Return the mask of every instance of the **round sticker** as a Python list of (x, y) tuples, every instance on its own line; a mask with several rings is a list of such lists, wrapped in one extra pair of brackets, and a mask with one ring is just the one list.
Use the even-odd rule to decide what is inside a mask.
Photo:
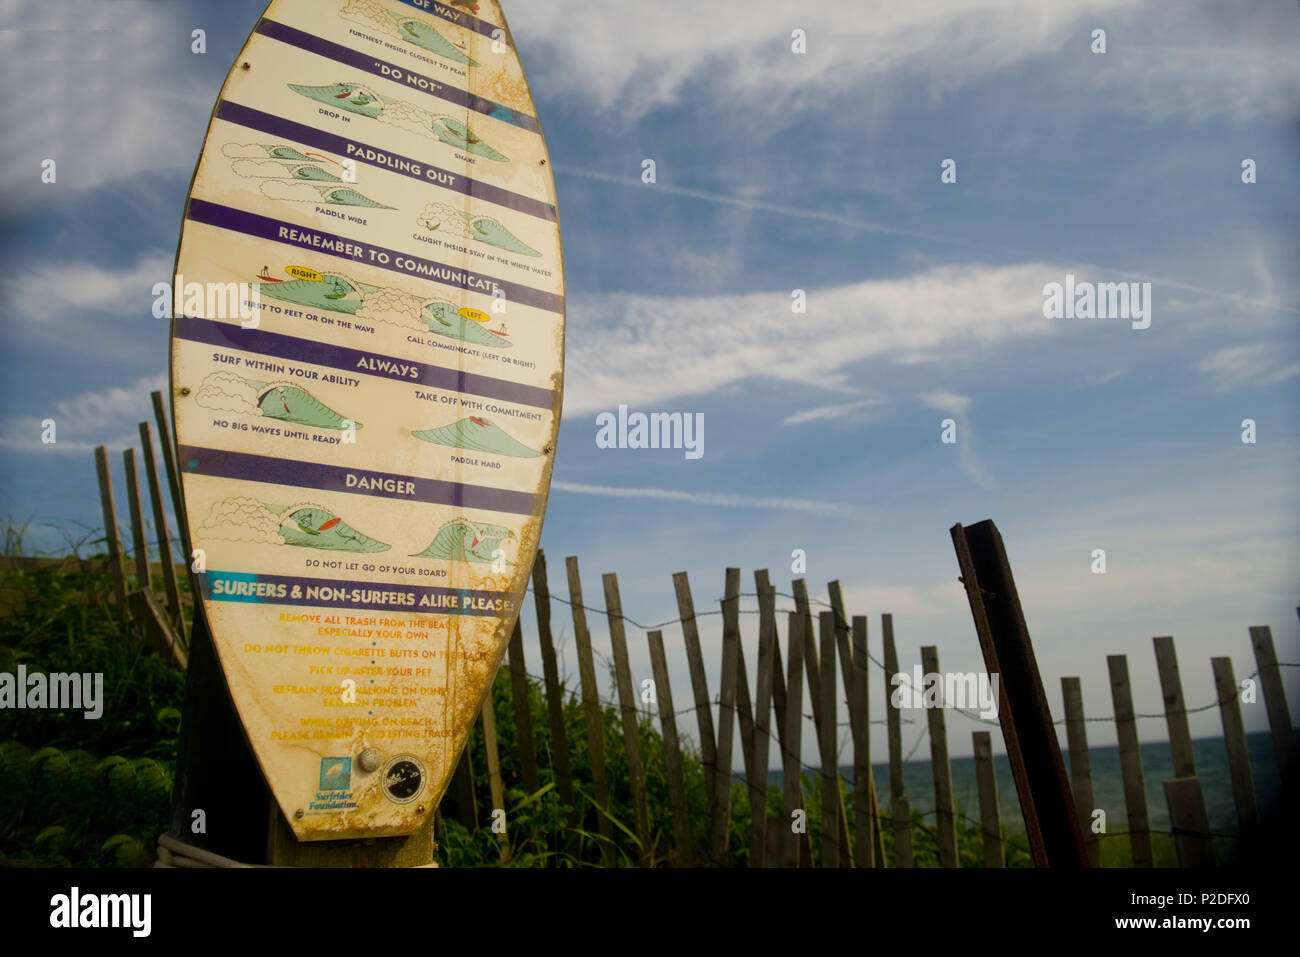
[(425, 769), (419, 759), (409, 753), (392, 758), (383, 769), (381, 781), (384, 794), (392, 801), (401, 805), (415, 800), (423, 791), (425, 783)]

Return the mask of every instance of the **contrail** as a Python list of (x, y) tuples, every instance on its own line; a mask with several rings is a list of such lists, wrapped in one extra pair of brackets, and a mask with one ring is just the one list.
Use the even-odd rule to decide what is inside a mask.
[(751, 508), (794, 511), (830, 517), (866, 517), (870, 510), (859, 506), (812, 500), (738, 495), (727, 493), (703, 493), (651, 488), (635, 488), (592, 485), (556, 480), (551, 483), (551, 489), (578, 494), (597, 495), (620, 498), (638, 498), (677, 501), (693, 504), (738, 508)]
[[(1042, 253), (1002, 245), (982, 240), (972, 240), (960, 236), (902, 229), (881, 224), (870, 220), (811, 210), (656, 182), (651, 189), (714, 203), (774, 213), (795, 218), (832, 223), (865, 231), (989, 250), (1038, 259)], [(1280, 312), (1300, 313), (1300, 308), (1199, 286), (1176, 280), (1088, 262), (1078, 262), (1070, 268), (1158, 283), (1164, 286), (1256, 308)], [(558, 165), (554, 167), (557, 172), (610, 183), (644, 189), (647, 185), (638, 178)]]

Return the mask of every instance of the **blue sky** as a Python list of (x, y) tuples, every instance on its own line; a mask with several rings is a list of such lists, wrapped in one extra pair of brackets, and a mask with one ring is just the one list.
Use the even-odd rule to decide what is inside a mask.
[[(543, 540), (554, 586), (563, 582), (563, 556), (580, 556), (588, 604), (601, 606), (600, 572), (618, 571), (626, 614), (643, 623), (675, 618), (671, 573), (690, 571), (698, 609), (716, 609), (726, 565), (742, 567), (745, 592), (763, 566), (788, 593), (792, 550), (804, 549), (813, 594), (840, 579), (852, 613), (871, 614), (871, 650), (879, 656), (879, 614), (891, 612), (905, 670), (933, 643), (946, 671), (982, 667), (947, 529), (993, 517), (1006, 539), (1049, 698), (1060, 715), (1060, 675), (1080, 675), (1089, 714), (1111, 714), (1105, 655), (1128, 653), (1139, 712), (1161, 711), (1150, 637), (1174, 634), (1189, 704), (1213, 701), (1209, 657), (1230, 654), (1240, 677), (1255, 671), (1246, 626), (1271, 624), (1282, 661), (1300, 661), (1300, 476), (1297, 125), (1300, 91), (1297, 5), (993, 0), (965, 3), (855, 4), (573, 2), (563, 7), (522, 0), (504, 6), (530, 78), (557, 176), (569, 302), (565, 411)], [(0, 216), (4, 217), (0, 492), (9, 521), (30, 521), (31, 550), (62, 551), (57, 531), (100, 524), (90, 449), (133, 445), (152, 389), (165, 387), (168, 327), (150, 315), (151, 286), (169, 273), (190, 173), (222, 78), (261, 10), (261, 2), (57, 3), (3, 6), (0, 67), (9, 88), (41, 92), (0, 102)], [(1123, 320), (1044, 319), (1042, 287), (1069, 274), (1099, 282), (1150, 281), (1152, 326), (1135, 331)], [(705, 452), (597, 449), (595, 416), (618, 408), (704, 413)], [(678, 630), (665, 629), (679, 707), (689, 692)], [(629, 629), (634, 676), (650, 675), (643, 632)], [(950, 716), (951, 752), (969, 754), (971, 722)], [(555, 606), (570, 676), (577, 672), (565, 606)], [(716, 615), (703, 633), (712, 677), (721, 653)], [(540, 672), (531, 606), (523, 614), (531, 671)], [(1194, 735), (1219, 734), (1215, 710), (1191, 718)], [(872, 718), (883, 717), (882, 675), (872, 668)], [(1245, 708), (1248, 731), (1267, 727), (1262, 704)], [(39, 422), (56, 418), (58, 444), (41, 445)], [(940, 443), (941, 419), (957, 420), (958, 444)], [(57, 158), (57, 184), (39, 182), (43, 158)], [(1143, 740), (1165, 737), (1163, 720), (1141, 722)], [(609, 647), (603, 618), (589, 616), (598, 649)], [(194, 28), (207, 30), (207, 54), (189, 52)], [(1091, 724), (1092, 743), (1114, 743), (1109, 725)], [(807, 314), (791, 313), (791, 290), (807, 292)], [(1257, 421), (1258, 442), (1241, 443), (1242, 419)], [(957, 183), (940, 183), (940, 163), (956, 160)], [(1107, 574), (1090, 572), (1095, 548), (1107, 550)], [(1256, 161), (1257, 183), (1241, 183), (1242, 159)], [(1300, 706), (1300, 681), (1286, 671), (1292, 710)], [(791, 52), (792, 30), (806, 31), (807, 53)], [(1095, 28), (1106, 30), (1106, 54), (1090, 52)], [(645, 158), (656, 162), (657, 183), (640, 182)], [(757, 618), (741, 620), (751, 650)]]

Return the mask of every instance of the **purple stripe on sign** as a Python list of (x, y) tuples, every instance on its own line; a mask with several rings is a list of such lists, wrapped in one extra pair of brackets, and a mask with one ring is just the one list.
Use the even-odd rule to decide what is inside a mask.
[(540, 126), (536, 118), (485, 98), (445, 84), (391, 63), (275, 21), (263, 19), (257, 26), (258, 33), (303, 50), (402, 84), (412, 89), (513, 125), (532, 133), (540, 133)]
[(393, 473), (323, 464), (291, 459), (183, 445), (178, 449), (181, 468), (185, 473), (335, 492), (342, 492), (471, 509), (527, 515), (532, 513), (536, 496), (532, 493), (408, 476)]
[(564, 314), (564, 297), (510, 281), (496, 279), (467, 268), (447, 265), (389, 248), (350, 239), (318, 229), (298, 225), (196, 198), (191, 198), (186, 215), (190, 220), (295, 247), (320, 250), (341, 258), (362, 262), (402, 274), (492, 296), (496, 287), (505, 292), (508, 300), (560, 314)]
[(450, 4), (439, 3), (432, 0), (398, 0), (401, 2), (460, 26), (465, 27), (485, 36), (492, 37), (494, 32), (500, 28), (484, 20), (472, 16), (467, 12), (455, 9), (456, 5), (477, 12), (479, 4), (476, 0), (451, 0)]
[(354, 159), (371, 166), (392, 171), (426, 183), (454, 191), (554, 223), (558, 217), (553, 205), (488, 184), (476, 181), (465, 176), (354, 140), (307, 126), (300, 123), (227, 101), (222, 101), (217, 108), (216, 117), (279, 138), (284, 138)]
[[(492, 398), (542, 409), (551, 409), (554, 397), (552, 390), (423, 363), (257, 329), (247, 329), (232, 323), (187, 316), (177, 316), (174, 323), (174, 337), (189, 341), (384, 378), (455, 392)], [(514, 410), (487, 409), (510, 416)], [(535, 414), (524, 416), (535, 420)]]
[(335, 580), (216, 570), (198, 576), (203, 599), (213, 601), (339, 608), (484, 616), (506, 614), (516, 610), (520, 596), (505, 592), (416, 585)]

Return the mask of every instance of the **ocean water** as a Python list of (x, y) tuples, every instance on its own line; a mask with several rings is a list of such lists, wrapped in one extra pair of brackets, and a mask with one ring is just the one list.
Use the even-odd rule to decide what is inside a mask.
[[(1229, 835), (1239, 831), (1223, 737), (1195, 739), (1193, 743), (1196, 773), (1202, 784), (1211, 833)], [(1089, 747), (1095, 805), (1105, 810), (1107, 833), (1127, 831), (1128, 825), (1118, 747)], [(1168, 831), (1169, 819), (1162, 781), (1174, 777), (1169, 742), (1153, 742), (1140, 745), (1151, 831)], [(1280, 799), (1280, 778), (1269, 732), (1259, 732), (1246, 735), (1258, 809), (1262, 811)], [(915, 757), (904, 765), (904, 787), (911, 809), (932, 812), (935, 806), (934, 782), (926, 744), (922, 744)], [(1004, 754), (995, 754), (994, 761), (998, 788), (1000, 817), (1008, 834), (1023, 832), (1024, 827), (1011, 768)], [(974, 757), (950, 759), (955, 808), (972, 819), (980, 819)], [(873, 763), (873, 775), (882, 812), (888, 813), (889, 764)], [(1216, 851), (1229, 852), (1234, 843), (1231, 839), (1215, 839)], [(1079, 809), (1081, 823), (1087, 823), (1090, 810)], [(1068, 750), (1062, 749), (1068, 778), (1070, 769)], [(846, 778), (852, 778), (852, 767), (841, 769)], [(925, 821), (933, 825), (932, 813)]]

